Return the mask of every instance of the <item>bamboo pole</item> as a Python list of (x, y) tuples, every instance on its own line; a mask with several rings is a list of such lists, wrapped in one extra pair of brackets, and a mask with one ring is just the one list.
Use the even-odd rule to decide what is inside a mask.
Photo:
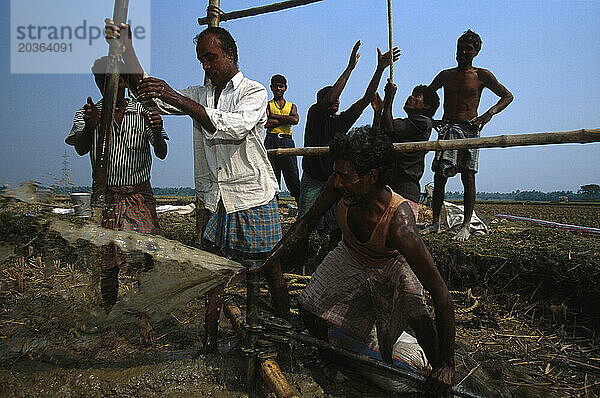
[[(220, 13), (220, 21), (224, 21), (246, 17), (250, 16), (254, 16), (266, 13), (278, 11), (294, 7), (322, 1), (323, 0), (289, 0), (269, 5), (256, 7), (244, 10), (230, 12), (228, 13)], [(198, 18), (199, 25), (205, 25), (210, 23), (210, 16), (202, 18)]]
[[(452, 140), (430, 141), (399, 143), (394, 143), (394, 150), (398, 152), (433, 151), (480, 148), (500, 148), (524, 146), (557, 144), (576, 143), (583, 144), (587, 143), (600, 142), (600, 129), (582, 129), (573, 131), (509, 135), (502, 135), (490, 137), (460, 139)], [(280, 156), (310, 156), (325, 155), (329, 153), (329, 147), (307, 147), (303, 148), (285, 148), (271, 149), (267, 150), (269, 155)]]
[(209, 0), (209, 5), (207, 9), (207, 17), (203, 18), (207, 20), (206, 24), (210, 27), (218, 27), (221, 20), (220, 0)]
[[(202, 237), (207, 220), (205, 218), (205, 211), (204, 213), (205, 206), (204, 202), (196, 195), (195, 226), (195, 243), (197, 247), (202, 247)], [(220, 0), (210, 0), (207, 9), (207, 17), (205, 18), (209, 27), (219, 27), (221, 13), (220, 6)], [(205, 74), (204, 81), (205, 87), (209, 82), (208, 78)]]
[[(395, 375), (402, 378), (411, 384), (418, 388), (422, 388), (427, 385), (425, 376), (394, 366), (377, 359), (353, 352), (344, 348), (334, 346), (329, 343), (311, 336), (292, 331), (282, 332), (291, 338), (306, 344), (326, 350), (350, 363), (355, 367), (363, 365), (369, 369), (381, 371), (389, 375)], [(484, 398), (459, 386), (452, 386), (451, 393), (456, 396), (467, 398)]]
[[(393, 57), (392, 49), (393, 47), (392, 28), (392, 9), (391, 0), (387, 0), (388, 22), (388, 34), (389, 50)], [(394, 66), (392, 61), (389, 68), (389, 73), (390, 79), (393, 83), (393, 68)]]
[[(105, 204), (105, 200), (107, 177), (108, 172), (107, 167), (107, 160), (109, 156), (113, 128), (114, 110), (116, 106), (119, 78), (117, 63), (123, 49), (117, 41), (113, 40), (110, 42), (103, 97), (102, 115), (100, 121), (100, 127), (98, 130), (98, 145), (96, 151), (96, 160), (94, 169), (92, 173), (92, 216), (95, 222), (101, 223), (102, 214)], [(113, 20), (117, 26), (126, 21), (127, 17), (129, 0), (115, 0), (113, 15)]]
[(298, 398), (300, 397), (286, 379), (283, 373), (276, 362), (272, 360), (266, 360), (261, 364), (260, 373), (263, 379), (278, 398)]
[[(290, 384), (276, 362), (270, 359), (261, 362), (260, 369), (260, 373), (262, 378), (276, 395), (279, 398), (299, 398), (298, 394)], [(231, 299), (225, 301), (224, 306), (224, 313), (229, 320), (236, 334), (243, 340), (245, 340), (247, 334), (243, 326), (245, 319), (245, 317), (240, 310)]]

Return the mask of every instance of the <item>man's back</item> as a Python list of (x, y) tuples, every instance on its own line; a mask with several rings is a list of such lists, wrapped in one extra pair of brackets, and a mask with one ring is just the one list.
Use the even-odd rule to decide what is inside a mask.
[[(328, 114), (327, 110), (322, 110), (317, 102), (309, 108), (307, 115), (304, 139), (304, 146), (309, 147), (328, 146), (336, 133), (346, 133), (354, 123), (360, 116), (360, 114), (349, 109), (339, 114), (333, 115)], [(325, 155), (317, 156), (304, 157), (302, 161), (302, 167), (311, 177), (320, 181), (327, 181), (333, 170), (333, 161), (330, 156)]]
[[(389, 184), (393, 191), (399, 193), (405, 198), (418, 203), (420, 195), (420, 180), (424, 172), (424, 159), (427, 151), (417, 151), (415, 152), (397, 152), (394, 154), (393, 177)], [(431, 135), (432, 121), (428, 116), (420, 115), (416, 115), (411, 117), (394, 119), (393, 124), (394, 128), (390, 138), (396, 143), (409, 142), (428, 141)]]

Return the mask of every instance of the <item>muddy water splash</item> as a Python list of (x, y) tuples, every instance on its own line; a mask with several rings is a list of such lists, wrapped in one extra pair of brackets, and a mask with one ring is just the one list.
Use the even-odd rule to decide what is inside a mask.
[(108, 230), (89, 223), (78, 226), (64, 220), (52, 220), (49, 225), (50, 229), (59, 233), (64, 239), (74, 245), (80, 239), (98, 246), (114, 243), (124, 253), (142, 252), (151, 255), (155, 263), (153, 269), (139, 274), (139, 288), (124, 297), (115, 307), (111, 313), (111, 317), (117, 316), (121, 311), (143, 311), (153, 318), (157, 319), (197, 297), (201, 296), (214, 287), (225, 282), (245, 269), (240, 264), (222, 257), (157, 236), (143, 235), (135, 232)]
[[(154, 320), (162, 319), (173, 310), (204, 294), (216, 286), (230, 280), (245, 269), (240, 264), (208, 252), (185, 245), (179, 242), (157, 236), (145, 235), (130, 231), (118, 231), (105, 229), (89, 221), (60, 217), (47, 212), (35, 217), (40, 229), (45, 229), (57, 233), (72, 246), (76, 247), (82, 241), (97, 247), (114, 244), (125, 254), (144, 252), (154, 259), (154, 266), (151, 270), (137, 273), (138, 287), (127, 292), (114, 307), (108, 320), (117, 321), (126, 314), (140, 312), (144, 312)], [(52, 191), (34, 182), (27, 182), (18, 187), (4, 189), (0, 197), (0, 201), (4, 203), (15, 200), (48, 208), (56, 204), (51, 202)], [(13, 252), (13, 246), (0, 242), (0, 257), (9, 257)], [(99, 258), (92, 259), (91, 264), (97, 263), (91, 271), (94, 275), (92, 285), (96, 287)], [(86, 257), (99, 256), (93, 250), (86, 253)]]

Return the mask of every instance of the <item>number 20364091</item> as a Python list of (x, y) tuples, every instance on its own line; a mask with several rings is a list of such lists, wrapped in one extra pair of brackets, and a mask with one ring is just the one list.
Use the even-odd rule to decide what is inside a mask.
[(36, 42), (32, 43), (26, 42), (28, 43), (18, 43), (18, 52), (66, 52), (72, 52), (72, 43), (61, 42), (59, 43), (38, 43)]

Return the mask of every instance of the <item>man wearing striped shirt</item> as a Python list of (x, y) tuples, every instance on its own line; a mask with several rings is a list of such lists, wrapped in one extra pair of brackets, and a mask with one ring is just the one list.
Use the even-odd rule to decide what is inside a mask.
[[(124, 97), (127, 84), (122, 74), (119, 81), (114, 118), (114, 129), (111, 139), (111, 146), (107, 163), (107, 182), (106, 207), (103, 213), (102, 227), (118, 230), (127, 230), (156, 235), (160, 233), (155, 201), (150, 184), (150, 173), (152, 160), (150, 146), (154, 148), (155, 155), (162, 160), (167, 155), (166, 134), (162, 127), (162, 118), (157, 114), (151, 114), (140, 104)], [(152, 258), (140, 254), (126, 257), (112, 245), (102, 248), (104, 255), (101, 276), (101, 294), (107, 312), (116, 303), (118, 292), (118, 274), (120, 268), (132, 272), (142, 266), (147, 268), (152, 266)], [(96, 149), (98, 145), (98, 128), (102, 106), (102, 100), (95, 104), (89, 96), (86, 104), (76, 112), (72, 129), (65, 142), (74, 146), (78, 154), (82, 156), (89, 152), (93, 170), (96, 162)], [(102, 57), (96, 61), (92, 67), (92, 72), (99, 90), (103, 95), (106, 65), (108, 57)], [(118, 65), (120, 72), (126, 71), (121, 61)]]

